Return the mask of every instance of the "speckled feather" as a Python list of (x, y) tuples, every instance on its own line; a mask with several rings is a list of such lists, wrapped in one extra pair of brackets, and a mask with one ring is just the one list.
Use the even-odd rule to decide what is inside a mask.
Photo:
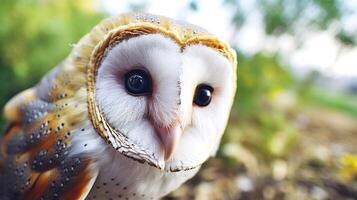
[[(71, 54), (60, 64), (44, 77), (38, 85), (21, 93), (8, 102), (4, 110), (6, 118), (9, 124), (1, 140), (0, 153), (0, 199), (84, 199), (90, 191), (98, 174), (98, 170), (95, 166), (95, 160), (85, 154), (71, 154), (73, 137), (82, 134), (88, 126), (88, 122), (92, 122), (92, 126), (104, 140), (110, 144), (123, 155), (140, 161), (149, 163), (160, 169), (160, 164), (155, 162), (151, 155), (133, 144), (125, 137), (112, 128), (105, 120), (96, 104), (94, 96), (94, 83), (97, 65), (111, 44), (118, 42), (120, 34), (128, 30), (128, 34), (147, 34), (160, 31), (180, 44), (182, 48), (190, 44), (202, 44), (214, 48), (232, 62), (236, 67), (236, 56), (228, 46), (198, 27), (176, 22), (164, 17), (151, 15), (135, 14), (127, 14), (105, 20), (95, 27), (88, 35), (84, 36), (74, 48)], [(140, 153), (140, 158), (136, 157)]]
[(79, 199), (86, 196), (97, 173), (91, 166), (91, 159), (80, 155), (72, 157), (68, 155), (71, 148), (71, 137), (81, 131), (81, 123), (86, 120), (85, 88), (77, 80), (72, 80), (68, 73), (63, 73), (63, 69), (64, 65), (60, 65), (50, 73), (34, 88), (25, 91), (12, 99), (5, 108), (5, 116), (9, 121), (9, 125), (3, 136), (1, 143), (1, 154), (0, 195), (1, 199)]

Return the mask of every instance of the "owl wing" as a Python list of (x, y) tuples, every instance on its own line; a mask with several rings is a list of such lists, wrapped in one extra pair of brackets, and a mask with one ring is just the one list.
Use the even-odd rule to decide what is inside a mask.
[(97, 168), (93, 164), (92, 160), (84, 155), (70, 155), (70, 149), (74, 147), (71, 142), (74, 134), (77, 121), (75, 119), (78, 114), (77, 110), (79, 105), (73, 91), (74, 85), (68, 88), (64, 86), (68, 81), (65, 74), (61, 72), (61, 67), (57, 67), (51, 72), (35, 87), (27, 90), (14, 97), (4, 108), (5, 116), (9, 124), (2, 137), (0, 145), (0, 199), (26, 199), (30, 200), (45, 199), (83, 199), (86, 197), (94, 183), (98, 174)]

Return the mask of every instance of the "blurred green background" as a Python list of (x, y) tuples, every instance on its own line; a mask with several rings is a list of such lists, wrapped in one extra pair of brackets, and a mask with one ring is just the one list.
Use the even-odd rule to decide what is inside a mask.
[[(195, 178), (167, 197), (167, 199), (357, 199), (357, 69), (357, 57), (348, 63), (355, 67), (342, 71), (338, 67), (344, 68), (339, 59), (356, 52), (357, 28), (357, 5), (338, 0), (256, 0), (249, 3), (236, 0), (212, 1), (206, 6), (207, 1), (185, 0), (167, 7), (166, 1), (122, 1), (108, 0), (96, 1), (76, 0), (2, 0), (0, 7), (0, 108), (17, 93), (36, 84), (43, 75), (67, 56), (75, 43), (95, 25), (107, 16), (130, 11), (142, 11), (163, 14), (160, 10), (174, 10), (172, 17), (179, 18), (203, 26), (209, 21), (203, 13), (221, 16), (216, 10), (223, 12), (226, 28), (220, 31), (238, 52), (238, 87), (229, 125), (216, 158), (210, 160)], [(314, 67), (314, 63), (297, 64), (293, 62), (295, 53), (303, 51), (307, 40), (312, 33), (328, 35), (335, 49), (334, 59), (326, 66)], [(298, 61), (311, 59), (315, 54), (319, 60), (330, 59), (331, 55), (324, 55), (324, 46), (313, 45), (316, 50), (298, 57)], [(240, 43), (243, 30), (253, 31), (245, 46)], [(249, 43), (257, 43), (260, 47), (250, 48)], [(2, 117), (0, 123), (1, 129), (6, 125)], [(285, 44), (292, 46), (286, 50)], [(256, 27), (252, 29), (246, 29), (250, 26)], [(213, 23), (211, 29), (216, 30)]]

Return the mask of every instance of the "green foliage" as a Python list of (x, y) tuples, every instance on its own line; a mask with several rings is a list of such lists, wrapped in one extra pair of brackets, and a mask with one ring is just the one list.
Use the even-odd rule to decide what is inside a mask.
[(315, 105), (315, 106), (326, 107), (332, 109), (338, 110), (345, 113), (357, 118), (357, 99), (356, 95), (347, 94), (328, 91), (319, 88), (313, 87), (303, 100), (305, 103), (309, 102)]
[(293, 79), (288, 69), (280, 64), (278, 55), (269, 56), (262, 53), (259, 53), (248, 58), (239, 54), (238, 57), (237, 94), (234, 105), (237, 112), (241, 115), (247, 116), (255, 115), (264, 110), (264, 102), (268, 101), (277, 93), (287, 89), (293, 84)]
[(5, 67), (10, 67), (19, 80), (23, 82), (35, 82), (47, 71), (54, 66), (68, 54), (71, 49), (71, 44), (75, 44), (79, 38), (89, 31), (91, 27), (99, 21), (100, 17), (91, 10), (85, 7), (83, 2), (79, 1), (34, 1), (14, 1), (4, 1), (1, 8), (3, 9), (1, 20), (2, 28), (0, 34), (0, 43), (3, 48), (1, 49)]
[(35, 84), (43, 75), (67, 56), (76, 42), (96, 24), (104, 17), (95, 11), (91, 2), (82, 0), (78, 1), (67, 0), (57, 1), (25, 0), (3, 0), (0, 7), (0, 78), (2, 82), (0, 89), (0, 107), (3, 107), (8, 99), (20, 91)]
[(276, 103), (279, 95), (293, 90), (294, 80), (287, 68), (280, 63), (278, 55), (268, 55), (263, 53), (259, 53), (250, 57), (238, 54), (238, 61), (237, 94), (234, 103), (231, 121), (223, 140), (223, 146), (233, 144), (242, 144), (255, 152), (255, 155), (259, 157), (263, 160), (270, 161), (274, 158), (284, 156), (296, 136), (296, 130), (289, 121), (286, 110)]
[[(346, 31), (342, 23), (335, 23), (346, 17), (354, 15), (357, 12), (348, 7), (344, 1), (336, 0), (257, 0), (255, 4), (262, 16), (264, 29), (266, 34), (278, 36), (282, 34), (289, 34), (293, 35), (299, 40), (299, 33), (304, 29), (325, 30), (329, 29), (332, 23), (334, 27), (331, 28), (336, 39), (344, 45), (349, 46), (356, 45), (357, 41), (357, 36), (355, 33)], [(237, 28), (241, 27), (249, 16), (250, 11), (243, 9), (243, 1), (237, 0), (225, 0), (224, 3), (230, 6), (234, 11), (232, 22)]]
[(326, 29), (330, 24), (334, 20), (338, 18), (342, 15), (342, 11), (340, 8), (340, 3), (336, 0), (312, 0), (314, 1), (306, 0), (258, 0), (258, 4), (260, 5), (264, 20), (265, 24), (265, 29), (267, 34), (279, 34), (292, 31), (294, 27), (295, 23), (299, 23), (303, 19), (305, 24), (316, 26), (321, 29)]
[(336, 35), (336, 37), (343, 45), (350, 46), (356, 46), (357, 44), (357, 35), (353, 36), (354, 35), (349, 34), (345, 31), (344, 30), (340, 30)]

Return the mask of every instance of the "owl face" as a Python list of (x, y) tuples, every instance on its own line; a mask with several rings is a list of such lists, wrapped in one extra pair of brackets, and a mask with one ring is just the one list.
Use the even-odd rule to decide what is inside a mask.
[[(94, 103), (90, 112), (100, 116), (92, 119), (94, 126), (113, 147), (126, 156), (142, 162), (146, 162), (161, 169), (169, 171), (177, 171), (191, 169), (199, 166), (211, 155), (215, 154), (226, 125), (235, 89), (235, 63), (213, 46), (198, 42), (184, 42), (167, 34), (153, 31), (145, 33), (132, 31), (128, 31), (127, 35), (122, 35), (104, 43), (96, 48), (99, 58), (92, 54), (92, 63), (95, 70), (89, 72), (89, 104)], [(117, 30), (117, 34), (121, 32)]]

